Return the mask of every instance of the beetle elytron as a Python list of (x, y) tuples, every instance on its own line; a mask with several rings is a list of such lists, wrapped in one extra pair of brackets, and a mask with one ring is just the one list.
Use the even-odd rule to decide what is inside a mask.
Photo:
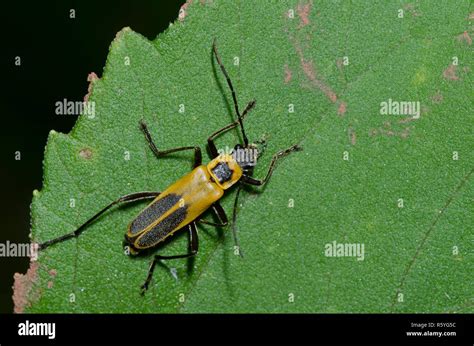
[[(129, 224), (125, 239), (132, 255), (156, 246), (180, 230), (187, 230), (189, 237), (189, 251), (185, 254), (170, 256), (155, 255), (148, 272), (146, 280), (142, 287), (142, 294), (146, 291), (151, 280), (156, 263), (160, 260), (183, 258), (194, 256), (198, 250), (197, 222), (222, 227), (228, 225), (228, 219), (224, 210), (220, 205), (219, 200), (227, 190), (237, 183), (259, 186), (263, 186), (271, 176), (277, 160), (290, 153), (302, 149), (296, 144), (275, 154), (271, 162), (266, 175), (263, 179), (256, 179), (252, 177), (254, 163), (247, 160), (237, 160), (237, 153), (250, 149), (256, 151), (256, 145), (250, 144), (244, 130), (243, 121), (248, 112), (255, 106), (255, 101), (250, 101), (240, 114), (235, 91), (228, 74), (220, 59), (214, 40), (213, 47), (213, 52), (216, 59), (231, 91), (237, 120), (212, 134), (207, 141), (208, 147), (213, 159), (206, 165), (202, 165), (202, 158), (200, 146), (187, 146), (164, 150), (159, 150), (155, 144), (145, 123), (140, 120), (140, 127), (150, 148), (157, 158), (179, 151), (194, 150), (194, 162), (192, 171), (178, 180), (162, 192), (138, 192), (122, 196), (105, 207), (74, 231), (43, 243), (39, 245), (39, 249), (43, 250), (50, 245), (79, 236), (86, 228), (90, 224), (110, 208), (120, 203), (149, 199), (155, 199)], [(214, 138), (238, 126), (241, 128), (243, 143), (237, 144), (231, 154), (219, 154), (214, 142)], [(218, 218), (219, 224), (199, 218), (209, 208)], [(233, 225), (235, 220), (237, 201), (241, 186), (239, 184), (234, 204)], [(235, 229), (233, 227), (233, 235), (236, 242)]]

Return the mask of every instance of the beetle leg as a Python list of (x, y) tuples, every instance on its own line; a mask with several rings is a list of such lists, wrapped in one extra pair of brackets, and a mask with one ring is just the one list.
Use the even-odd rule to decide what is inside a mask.
[[(216, 223), (208, 221), (200, 218), (197, 222), (217, 227), (224, 227), (228, 225), (228, 218), (225, 211), (222, 207), (218, 201), (212, 205), (212, 209), (215, 214), (219, 218), (220, 223)], [(237, 236), (236, 223), (237, 210), (238, 202), (239, 195), (242, 188), (240, 184), (237, 189), (236, 196), (235, 196), (233, 212), (232, 219), (232, 232), (234, 243), (238, 250), (241, 257), (243, 257), (243, 253), (241, 252), (240, 247), (239, 241)]]
[[(216, 223), (208, 221), (200, 218), (197, 222), (217, 227), (226, 227), (229, 223), (228, 218), (225, 211), (222, 207), (218, 201), (212, 205), (212, 209), (214, 213), (219, 219), (220, 223)], [(239, 184), (234, 202), (234, 206), (232, 220), (232, 232), (235, 246), (237, 247), (240, 256), (243, 257), (243, 255), (240, 249), (240, 245), (238, 239), (236, 229), (236, 221), (238, 198), (241, 190), (241, 186)]]
[(193, 169), (201, 165), (202, 161), (202, 156), (200, 147), (196, 146), (187, 146), (174, 148), (166, 150), (159, 150), (155, 144), (153, 140), (146, 124), (142, 119), (140, 122), (140, 128), (144, 134), (150, 148), (157, 158), (159, 158), (171, 153), (187, 150), (194, 150), (194, 158)]
[[(216, 131), (207, 139), (209, 148), (212, 158), (216, 158), (219, 154), (214, 142), (214, 139), (221, 134), (226, 132), (234, 128), (238, 125), (239, 125), (239, 121), (237, 120)], [(247, 114), (255, 105), (256, 100), (251, 100), (247, 105), (242, 114), (241, 119), (243, 120)]]
[(275, 154), (273, 157), (266, 175), (263, 179), (256, 179), (252, 177), (244, 175), (243, 175), (241, 179), (241, 182), (249, 185), (262, 186), (266, 184), (268, 180), (271, 176), (275, 167), (276, 162), (280, 159), (292, 152), (302, 150), (302, 148), (296, 144), (292, 146)]
[(148, 290), (148, 286), (151, 281), (155, 267), (158, 261), (163, 260), (176, 259), (183, 258), (187, 258), (195, 256), (197, 254), (199, 245), (198, 238), (197, 230), (195, 222), (188, 225), (189, 245), (189, 249), (188, 253), (179, 255), (165, 256), (159, 255), (155, 255), (153, 260), (149, 268), (147, 277), (145, 283), (141, 287), (141, 293), (142, 295)]
[(224, 209), (222, 207), (219, 202), (215, 202), (211, 207), (214, 214), (218, 217), (220, 223), (216, 223), (208, 221), (203, 219), (199, 219), (197, 222), (217, 227), (224, 227), (228, 225), (228, 219)]
[(43, 243), (39, 244), (38, 249), (42, 250), (49, 246), (65, 240), (79, 236), (84, 230), (87, 226), (99, 217), (109, 209), (115, 205), (120, 203), (136, 201), (145, 199), (156, 198), (161, 192), (138, 192), (122, 196), (105, 207), (72, 232), (66, 234), (56, 238), (50, 240)]

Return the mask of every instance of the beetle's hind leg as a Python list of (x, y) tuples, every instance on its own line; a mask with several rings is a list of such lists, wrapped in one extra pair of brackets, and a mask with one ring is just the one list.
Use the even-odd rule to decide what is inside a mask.
[(66, 234), (42, 243), (38, 245), (39, 250), (43, 250), (51, 245), (58, 243), (71, 238), (77, 237), (84, 231), (86, 227), (99, 217), (109, 209), (115, 205), (120, 203), (136, 201), (146, 199), (156, 198), (161, 192), (138, 192), (122, 196), (105, 207), (85, 222), (75, 230), (71, 232)]
[(196, 146), (187, 146), (174, 148), (166, 150), (159, 150), (155, 144), (153, 140), (146, 124), (142, 119), (140, 122), (140, 128), (144, 134), (150, 148), (157, 158), (159, 158), (171, 153), (187, 150), (194, 150), (194, 158), (193, 169), (201, 165), (202, 161), (202, 156), (200, 147)]
[(188, 228), (189, 249), (188, 253), (179, 255), (165, 256), (159, 255), (155, 255), (153, 260), (149, 268), (148, 272), (147, 277), (144, 283), (141, 287), (141, 295), (144, 295), (147, 290), (152, 278), (154, 270), (158, 261), (163, 260), (176, 259), (183, 258), (187, 258), (195, 256), (197, 254), (199, 245), (198, 238), (197, 230), (195, 222), (193, 222), (187, 226)]

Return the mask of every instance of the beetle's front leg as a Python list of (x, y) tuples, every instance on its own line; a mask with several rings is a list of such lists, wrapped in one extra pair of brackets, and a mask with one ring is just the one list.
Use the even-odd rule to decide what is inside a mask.
[(298, 145), (296, 144), (288, 148), (279, 152), (274, 155), (266, 175), (263, 179), (256, 179), (252, 177), (244, 175), (243, 175), (241, 179), (242, 183), (249, 184), (247, 185), (261, 186), (265, 185), (268, 181), (272, 174), (275, 167), (276, 162), (280, 159), (292, 152), (295, 151), (299, 151), (303, 149)]

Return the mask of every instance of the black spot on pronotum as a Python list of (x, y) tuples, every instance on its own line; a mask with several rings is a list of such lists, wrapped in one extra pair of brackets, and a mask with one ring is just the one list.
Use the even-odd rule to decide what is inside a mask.
[(187, 210), (187, 206), (185, 206), (177, 209), (172, 213), (165, 218), (149, 231), (140, 236), (136, 242), (138, 246), (143, 248), (150, 247), (156, 244), (162, 240), (186, 218)]
[(168, 194), (160, 199), (156, 202), (152, 204), (141, 212), (134, 221), (133, 220), (130, 226), (130, 233), (133, 234), (137, 233), (143, 230), (154, 221), (160, 217), (174, 205), (178, 203), (182, 196), (175, 194)]
[(212, 170), (219, 182), (220, 183), (226, 182), (226, 181), (230, 180), (231, 177), (233, 172), (226, 163), (222, 162), (219, 162)]

